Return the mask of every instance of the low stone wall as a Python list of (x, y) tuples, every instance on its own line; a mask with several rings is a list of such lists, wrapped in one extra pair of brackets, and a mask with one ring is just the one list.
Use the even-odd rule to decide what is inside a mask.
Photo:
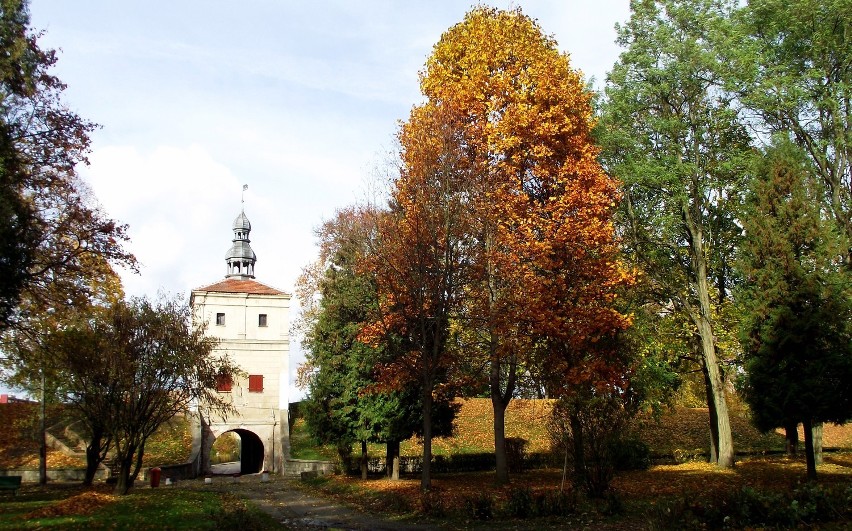
[[(48, 481), (83, 481), (85, 474), (85, 469), (47, 469), (47, 475)], [(22, 476), (22, 482), (35, 483), (39, 482), (39, 471), (36, 469), (20, 469), (18, 470), (10, 469), (8, 470), (0, 470), (0, 476)], [(105, 480), (108, 476), (108, 471), (100, 467), (95, 474), (95, 480)]]
[[(189, 462), (183, 464), (158, 466), (161, 470), (161, 477), (163, 482), (167, 478), (184, 480), (189, 479), (193, 479), (197, 477), (195, 470), (195, 462)], [(146, 468), (141, 476), (146, 482), (150, 477), (150, 468)]]
[(329, 461), (290, 459), (284, 459), (284, 475), (294, 477), (300, 477), (303, 472), (313, 472), (319, 475), (328, 475), (334, 473), (336, 467), (336, 463)]

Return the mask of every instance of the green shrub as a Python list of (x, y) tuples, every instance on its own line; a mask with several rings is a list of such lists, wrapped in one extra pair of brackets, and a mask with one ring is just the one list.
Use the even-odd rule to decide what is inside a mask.
[(493, 498), (488, 493), (481, 493), (475, 496), (464, 498), (464, 508), (467, 514), (471, 515), (478, 520), (490, 520), (493, 515)]
[(613, 456), (615, 468), (620, 471), (639, 470), (647, 470), (651, 464), (650, 455), (650, 451), (648, 445), (636, 437), (627, 437), (616, 442), (611, 451)]
[(506, 511), (509, 516), (520, 518), (526, 518), (535, 514), (535, 506), (533, 496), (531, 490), (527, 487), (515, 488), (510, 491), (506, 506)]
[(852, 487), (827, 488), (817, 484), (807, 484), (785, 493), (745, 487), (719, 500), (699, 501), (677, 500), (656, 505), (647, 514), (651, 529), (748, 528), (755, 527), (794, 528), (828, 522), (847, 522), (852, 515)]
[(534, 496), (535, 513), (539, 516), (564, 516), (575, 513), (577, 508), (577, 501), (575, 492), (571, 490), (570, 494), (558, 491), (546, 491), (542, 493)]

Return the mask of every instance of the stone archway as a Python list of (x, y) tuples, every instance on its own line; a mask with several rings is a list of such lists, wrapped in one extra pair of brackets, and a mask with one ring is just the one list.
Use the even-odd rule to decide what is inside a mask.
[(251, 431), (244, 429), (232, 430), (239, 435), (241, 440), (240, 471), (241, 474), (254, 474), (262, 471), (264, 462), (264, 445), (258, 435)]
[[(211, 471), (215, 474), (231, 473), (250, 474), (258, 473), (264, 470), (265, 454), (265, 447), (260, 437), (255, 432), (242, 428), (232, 428), (209, 438), (206, 447), (206, 463), (205, 470)], [(238, 435), (240, 440), (239, 447), (239, 464), (238, 471), (235, 467), (237, 463), (223, 463), (215, 465), (210, 464), (210, 453), (215, 441), (224, 435), (230, 433)]]

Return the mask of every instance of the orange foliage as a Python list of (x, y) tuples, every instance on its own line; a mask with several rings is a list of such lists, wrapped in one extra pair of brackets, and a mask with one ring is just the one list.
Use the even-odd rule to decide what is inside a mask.
[(52, 518), (64, 516), (77, 516), (88, 515), (105, 506), (116, 501), (117, 496), (95, 491), (87, 491), (82, 493), (41, 508), (21, 516), (25, 520), (35, 520), (47, 518)]
[[(468, 194), (471, 217), (468, 229), (475, 252), (467, 279), (473, 284), (465, 294), (468, 307), (464, 317), (483, 324), (491, 362), (530, 351), (530, 338), (543, 336), (564, 346), (562, 350), (579, 350), (603, 336), (629, 325), (629, 318), (612, 308), (618, 289), (633, 282), (635, 275), (620, 262), (612, 217), (619, 195), (617, 181), (606, 174), (596, 159), (599, 152), (590, 134), (594, 123), (590, 93), (585, 91), (582, 76), (538, 25), (518, 9), (505, 11), (479, 6), (467, 14), (464, 21), (449, 29), (437, 44), (421, 78), (421, 89), (430, 102), (415, 110), (451, 114), (464, 154), (462, 172), (468, 179), (463, 190)], [(564, 376), (578, 363), (552, 351), (546, 372)]]

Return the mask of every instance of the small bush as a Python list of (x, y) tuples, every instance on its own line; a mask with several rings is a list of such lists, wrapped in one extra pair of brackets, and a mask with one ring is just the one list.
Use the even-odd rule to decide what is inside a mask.
[(523, 519), (533, 517), (564, 516), (574, 514), (577, 508), (577, 500), (574, 492), (564, 493), (557, 490), (548, 490), (535, 493), (528, 487), (520, 487), (510, 490), (503, 512), (508, 516)]
[(806, 484), (787, 493), (759, 490), (749, 487), (744, 487), (720, 500), (712, 501), (696, 501), (678, 500), (657, 505), (650, 510), (647, 516), (652, 529), (662, 529), (679, 528), (683, 529), (714, 528), (744, 528), (757, 527), (792, 528), (833, 521), (847, 521), (852, 514), (852, 487), (830, 489), (816, 484)]
[(490, 494), (481, 493), (475, 496), (464, 498), (464, 507), (466, 512), (478, 520), (490, 520), (493, 515), (493, 500)]
[(521, 488), (515, 488), (510, 491), (506, 506), (506, 511), (510, 516), (518, 518), (526, 518), (535, 514), (535, 506), (532, 492), (526, 486)]
[(543, 517), (548, 516), (565, 516), (575, 513), (577, 508), (577, 499), (574, 491), (568, 493), (557, 491), (546, 491), (546, 492), (536, 495), (534, 501), (536, 514)]
[(425, 515), (439, 518), (443, 518), (446, 514), (446, 508), (443, 496), (440, 493), (433, 490), (421, 494), (421, 513)]
[(602, 508), (603, 515), (615, 516), (623, 514), (625, 510), (622, 498), (615, 492), (611, 490), (608, 490), (605, 497), (605, 502)]
[(650, 455), (650, 451), (648, 445), (636, 437), (627, 437), (616, 442), (612, 449), (613, 458), (616, 470), (622, 471), (637, 470), (647, 470), (651, 464)]
[(512, 473), (519, 473), (523, 472), (525, 463), (525, 451), (528, 441), (522, 438), (510, 437), (505, 439), (508, 470)]

